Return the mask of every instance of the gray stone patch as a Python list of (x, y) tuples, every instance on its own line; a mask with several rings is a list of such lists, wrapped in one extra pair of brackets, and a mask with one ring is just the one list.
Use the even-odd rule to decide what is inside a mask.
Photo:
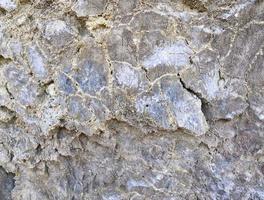
[(100, 64), (95, 63), (88, 60), (82, 64), (84, 65), (79, 67), (81, 68), (74, 71), (73, 77), (79, 85), (83, 92), (88, 93), (92, 95), (94, 95), (98, 92), (104, 87), (106, 86), (107, 82), (107, 76), (105, 72), (104, 66)]
[(264, 105), (264, 56), (264, 1), (259, 0), (70, 0), (0, 0), (0, 200), (156, 200), (264, 200)]
[(102, 14), (106, 5), (107, 1), (105, 0), (91, 1), (93, 0), (77, 0), (72, 7), (72, 9), (76, 14), (79, 17), (83, 17), (94, 16)]
[(45, 24), (41, 26), (43, 26), (43, 35), (46, 40), (52, 45), (58, 48), (60, 48), (64, 47), (68, 44), (72, 42), (74, 38), (74, 31), (65, 21), (59, 20), (52, 20), (45, 22)]
[(185, 129), (193, 134), (198, 135), (204, 134), (208, 130), (208, 126), (205, 118), (201, 110), (201, 101), (195, 96), (191, 94), (185, 90), (177, 77), (173, 76), (171, 77), (165, 77), (160, 80), (160, 89), (158, 86), (154, 89), (155, 93), (150, 96), (146, 95), (142, 95), (142, 97), (139, 97), (136, 103), (136, 108), (139, 113), (145, 113), (151, 116), (154, 120), (159, 122), (159, 124), (162, 128), (169, 129), (176, 129), (179, 127)]
[(31, 68), (33, 72), (37, 78), (45, 78), (47, 76), (48, 72), (46, 60), (37, 47), (38, 46), (33, 45), (33, 46), (28, 47), (28, 59), (30, 63), (31, 67)]
[(1, 186), (0, 193), (1, 198), (5, 199), (6, 200), (10, 200), (12, 199), (11, 194), (11, 192), (15, 185), (14, 174), (10, 173), (7, 173), (1, 166), (0, 171), (0, 182)]
[(114, 80), (116, 87), (118, 87), (122, 88), (128, 92), (133, 94), (138, 93), (143, 91), (147, 88), (148, 84), (145, 74), (145, 73), (143, 70), (134, 68), (133, 66), (127, 63), (117, 62), (113, 62), (112, 65), (114, 69), (113, 76), (114, 76)]

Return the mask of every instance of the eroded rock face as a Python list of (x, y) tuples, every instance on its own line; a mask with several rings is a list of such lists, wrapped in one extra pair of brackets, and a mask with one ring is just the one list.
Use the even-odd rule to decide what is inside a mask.
[(264, 66), (264, 2), (257, 0), (178, 0), (113, 0), (41, 1), (19, 0), (0, 0), (0, 199), (29, 200), (74, 200), (126, 200), (212, 199), (257, 200), (264, 199)]
[(10, 200), (12, 199), (11, 196), (11, 192), (14, 187), (14, 182), (15, 182), (13, 178), (14, 178), (14, 175), (11, 173), (7, 173), (1, 166), (0, 171), (0, 182), (1, 184), (0, 195), (2, 199)]

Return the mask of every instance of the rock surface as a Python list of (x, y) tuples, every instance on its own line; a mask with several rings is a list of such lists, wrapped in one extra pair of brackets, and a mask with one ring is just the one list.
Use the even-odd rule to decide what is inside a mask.
[(141, 200), (145, 199), (160, 200), (197, 199), (230, 200), (264, 200), (264, 19), (264, 1), (259, 0), (69, 0), (0, 0), (0, 200)]

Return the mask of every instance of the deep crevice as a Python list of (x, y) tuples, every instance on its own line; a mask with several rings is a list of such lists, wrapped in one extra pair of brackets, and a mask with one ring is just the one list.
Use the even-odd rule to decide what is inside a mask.
[(13, 101), (14, 97), (13, 94), (11, 92), (8, 87), (7, 82), (5, 85), (5, 88), (10, 97), (10, 99), (12, 99)]
[(180, 82), (184, 89), (185, 89), (190, 93), (196, 96), (201, 102), (201, 110), (203, 113), (207, 121), (209, 121), (207, 115), (207, 107), (209, 103), (206, 99), (201, 96), (202, 95), (196, 92), (190, 88), (186, 86), (186, 85), (182, 79), (183, 78), (179, 77)]
[(185, 89), (189, 92), (196, 96), (197, 98), (201, 100), (202, 103), (208, 103), (206, 99), (202, 97), (201, 96), (201, 95), (190, 88), (186, 86), (186, 85), (182, 79), (181, 76), (179, 79), (184, 89)]
[(146, 68), (142, 67), (142, 69), (145, 73), (145, 76), (150, 83), (151, 81), (151, 80), (148, 76), (148, 70)]

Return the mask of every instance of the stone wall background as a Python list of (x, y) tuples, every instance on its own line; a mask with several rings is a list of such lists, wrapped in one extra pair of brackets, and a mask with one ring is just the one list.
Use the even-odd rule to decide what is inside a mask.
[(0, 200), (31, 200), (141, 200), (145, 199), (160, 200), (197, 199), (230, 200), (264, 200), (264, 108), (264, 2), (260, 0), (22, 0), (0, 0)]

